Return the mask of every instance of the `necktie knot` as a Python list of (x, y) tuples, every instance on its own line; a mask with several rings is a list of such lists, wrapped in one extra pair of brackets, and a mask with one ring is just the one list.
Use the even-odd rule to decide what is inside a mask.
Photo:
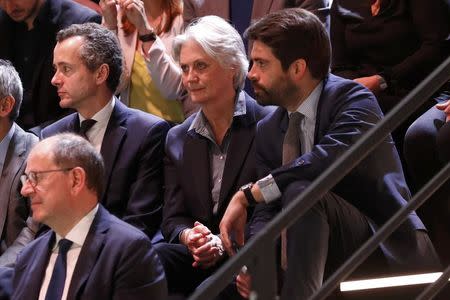
[(73, 242), (67, 239), (61, 239), (58, 244), (59, 248), (59, 254), (62, 255), (66, 255), (67, 253), (70, 249)]
[(92, 126), (98, 121), (91, 119), (87, 119), (83, 121), (82, 120), (80, 127), (79, 134), (87, 139), (87, 135), (86, 134), (89, 129), (93, 127)]

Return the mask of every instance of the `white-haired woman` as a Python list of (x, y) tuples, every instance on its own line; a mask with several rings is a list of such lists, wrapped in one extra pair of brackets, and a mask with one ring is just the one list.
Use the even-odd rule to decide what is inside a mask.
[[(219, 224), (231, 196), (242, 186), (257, 179), (254, 141), (257, 122), (272, 110), (258, 105), (243, 89), (248, 68), (248, 64), (242, 39), (236, 30), (224, 20), (215, 16), (205, 16), (187, 27), (184, 34), (176, 37), (174, 41), (174, 57), (180, 66), (182, 86), (186, 89), (193, 103), (200, 105), (200, 111), (169, 131), (166, 142), (165, 173), (165, 199), (162, 229), (163, 234), (168, 243), (157, 244), (156, 249), (165, 269), (169, 291), (188, 295), (204, 280), (216, 270), (226, 257), (219, 236)], [(258, 227), (256, 222), (252, 228), (252, 234)], [(232, 295), (226, 295), (227, 299), (233, 299)]]

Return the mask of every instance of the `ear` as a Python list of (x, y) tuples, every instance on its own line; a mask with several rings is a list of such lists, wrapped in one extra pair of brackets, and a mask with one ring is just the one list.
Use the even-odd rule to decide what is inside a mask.
[(295, 81), (301, 80), (305, 75), (307, 68), (307, 64), (305, 60), (303, 59), (298, 59), (291, 63), (291, 64), (289, 68), (289, 72), (292, 77)]
[(107, 64), (103, 64), (97, 69), (96, 74), (96, 83), (99, 85), (106, 81), (108, 79), (109, 73), (109, 67)]
[(13, 108), (15, 103), (15, 98), (10, 95), (9, 95), (1, 99), (0, 100), (0, 117), (4, 118), (9, 116)]
[(71, 173), (71, 184), (70, 189), (71, 187), (71, 194), (76, 195), (85, 187), (86, 183), (86, 174), (83, 168), (79, 167), (76, 167), (70, 171)]

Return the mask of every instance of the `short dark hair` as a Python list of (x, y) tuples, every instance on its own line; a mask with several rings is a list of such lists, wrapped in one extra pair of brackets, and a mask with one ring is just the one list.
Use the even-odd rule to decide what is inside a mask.
[(0, 59), (0, 99), (8, 96), (12, 96), (15, 100), (13, 108), (8, 118), (12, 121), (16, 120), (19, 114), (22, 101), (23, 93), (23, 88), (21, 80), (18, 73), (10, 62), (6, 60)]
[(86, 184), (89, 189), (96, 192), (99, 199), (102, 195), (104, 187), (104, 163), (101, 155), (87, 140), (78, 135), (71, 133), (61, 133), (49, 138), (53, 140), (52, 147), (53, 160), (57, 166), (62, 168), (75, 167), (80, 167), (86, 172)]
[(283, 70), (286, 71), (293, 62), (298, 59), (304, 59), (312, 76), (317, 79), (322, 79), (329, 73), (331, 52), (330, 40), (327, 31), (319, 19), (312, 13), (300, 8), (290, 8), (274, 12), (265, 16), (250, 26), (244, 34), (250, 40), (256, 40), (261, 42), (270, 47), (274, 55), (281, 63)]
[(74, 24), (58, 32), (56, 38), (57, 42), (61, 42), (69, 38), (77, 36), (83, 37), (84, 42), (79, 51), (80, 57), (88, 69), (92, 72), (96, 70), (103, 64), (107, 64), (109, 67), (109, 75), (106, 83), (111, 92), (115, 93), (120, 81), (123, 67), (123, 56), (117, 37), (113, 32), (98, 24), (94, 23), (85, 23), (83, 24)]

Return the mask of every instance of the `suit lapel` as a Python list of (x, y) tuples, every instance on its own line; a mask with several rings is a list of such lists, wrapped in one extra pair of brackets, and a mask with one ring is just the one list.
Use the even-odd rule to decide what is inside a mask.
[(16, 124), (6, 155), (2, 173), (1, 175), (0, 194), (3, 200), (0, 203), (0, 234), (2, 235), (7, 216), (8, 208), (10, 202), (17, 192), (16, 190), (17, 186), (13, 183), (18, 179), (19, 173), (25, 161), (26, 145), (26, 139), (23, 135), (20, 128)]
[(252, 144), (254, 140), (255, 131), (254, 124), (256, 121), (253, 106), (249, 104), (249, 101), (246, 101), (246, 114), (238, 117), (234, 119), (232, 124), (231, 139), (228, 151), (223, 174), (223, 180), (220, 192), (219, 203), (219, 212), (221, 205), (231, 197), (232, 188), (241, 172), (241, 170), (248, 155)]
[(211, 194), (210, 169), (209, 160), (208, 143), (206, 139), (201, 137), (193, 131), (189, 131), (187, 135), (186, 141), (184, 145), (184, 155), (183, 160), (184, 170), (183, 174), (192, 178), (192, 187), (191, 187), (195, 194), (195, 199), (198, 199), (198, 204), (202, 207), (202, 211), (209, 217), (212, 213), (213, 206), (212, 203)]
[(104, 246), (106, 234), (109, 228), (109, 213), (100, 205), (82, 248), (77, 262), (74, 271), (68, 292), (67, 299), (82, 299), (81, 294), (90, 275)]
[(32, 253), (32, 256), (27, 258), (27, 263), (24, 267), (24, 270), (18, 270), (15, 272), (25, 272), (27, 278), (24, 278), (24, 282), (26, 282), (26, 291), (24, 291), (24, 296), (29, 295), (23, 299), (37, 299), (40, 292), (42, 283), (45, 276), (45, 272), (47, 267), (51, 252), (51, 249), (55, 242), (55, 235), (53, 231), (50, 231), (45, 234), (41, 238), (38, 243), (36, 243)]
[(125, 137), (127, 132), (126, 125), (126, 115), (127, 117), (126, 107), (117, 99), (115, 99), (115, 105), (106, 129), (101, 148), (101, 153), (104, 160), (105, 166), (105, 191), (104, 195), (106, 196), (113, 169)]

